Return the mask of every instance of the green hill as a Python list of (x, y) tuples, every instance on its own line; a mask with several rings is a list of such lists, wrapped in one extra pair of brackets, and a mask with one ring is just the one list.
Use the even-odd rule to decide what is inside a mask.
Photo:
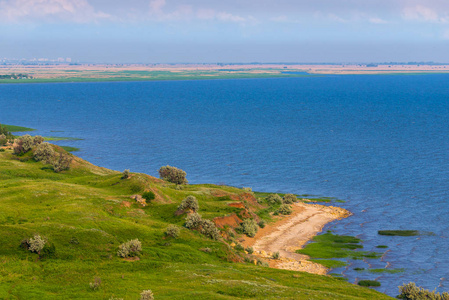
[[(257, 202), (252, 202), (247, 191), (231, 187), (210, 185), (188, 185), (181, 187), (144, 174), (131, 173), (128, 179), (122, 179), (122, 173), (95, 166), (74, 156), (69, 170), (55, 173), (50, 166), (33, 160), (30, 153), (18, 157), (8, 149), (0, 153), (0, 299), (139, 299), (142, 290), (151, 289), (157, 299), (392, 299), (387, 296), (370, 289), (354, 285), (332, 277), (268, 268), (245, 261), (246, 254), (231, 247), (232, 234), (228, 232), (229, 241), (215, 241), (184, 227), (186, 214), (175, 215), (178, 205), (187, 195), (194, 195), (199, 201), (199, 213), (206, 219), (233, 214), (249, 213), (257, 206)], [(142, 253), (139, 258), (123, 259), (116, 255), (120, 244), (136, 238), (142, 242)], [(33, 253), (21, 246), (22, 242), (37, 234), (45, 238), (49, 248), (40, 254)], [(145, 208), (130, 197), (141, 194), (145, 191), (152, 191), (157, 196)], [(177, 224), (181, 229), (179, 238), (166, 237), (164, 233), (169, 224)], [(246, 209), (227, 205), (238, 200), (246, 204)], [(89, 287), (96, 282), (98, 287)]]

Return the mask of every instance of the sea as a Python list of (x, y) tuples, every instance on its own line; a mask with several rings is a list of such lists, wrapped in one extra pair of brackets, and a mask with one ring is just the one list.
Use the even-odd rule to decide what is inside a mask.
[[(384, 253), (381, 259), (347, 260), (350, 265), (332, 270), (353, 284), (363, 279), (379, 280), (378, 291), (394, 296), (398, 295), (398, 286), (411, 282), (430, 290), (449, 292), (449, 74), (426, 75), (334, 75), (281, 78), (221, 80), (81, 83), (19, 84), (0, 84), (0, 123), (25, 126), (37, 129), (33, 134), (79, 138), (83, 140), (63, 141), (56, 143), (81, 148), (75, 154), (97, 165), (121, 171), (143, 172), (155, 176), (160, 166), (171, 165), (185, 170), (190, 184), (211, 183), (251, 188), (256, 191), (290, 193), (332, 197), (341, 200), (328, 204), (344, 207), (354, 214), (350, 217), (327, 225), (323, 231), (330, 230), (337, 234), (356, 236), (363, 240), (364, 250)], [(378, 230), (419, 230), (423, 235), (407, 237), (379, 235)], [(371, 272), (366, 269), (385, 269), (392, 272)], [(382, 244), (389, 248), (375, 248)]]

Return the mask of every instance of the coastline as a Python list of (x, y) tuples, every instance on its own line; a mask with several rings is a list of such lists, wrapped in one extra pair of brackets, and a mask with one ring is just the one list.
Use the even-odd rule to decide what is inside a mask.
[(254, 251), (254, 255), (265, 259), (270, 258), (274, 253), (279, 252), (281, 258), (268, 260), (270, 267), (274, 268), (306, 272), (321, 275), (326, 275), (330, 270), (322, 265), (309, 260), (310, 258), (306, 255), (295, 253), (296, 250), (300, 249), (315, 236), (320, 233), (326, 224), (338, 220), (348, 217), (352, 214), (348, 210), (338, 207), (307, 203), (296, 203), (292, 205), (293, 211), (291, 215), (279, 217), (274, 223), (267, 224), (265, 228), (261, 228), (253, 238), (245, 237), (242, 243), (243, 247), (253, 247)]
[(156, 81), (170, 81), (225, 79), (284, 78), (335, 75), (411, 75), (444, 74), (449, 73), (449, 65), (377, 65), (371, 66), (367, 65), (317, 64), (229, 64), (225, 65), (219, 64), (185, 64), (125, 65), (82, 64), (78, 65), (10, 65), (0, 66), (0, 75), (15, 74), (29, 74), (33, 79), (1, 79), (0, 84), (51, 83), (96, 82)]

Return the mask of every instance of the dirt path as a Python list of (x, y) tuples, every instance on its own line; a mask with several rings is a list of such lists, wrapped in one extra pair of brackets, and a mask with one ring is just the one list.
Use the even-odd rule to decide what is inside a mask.
[(250, 246), (254, 248), (254, 253), (258, 256), (266, 258), (270, 258), (273, 253), (279, 252), (281, 258), (277, 260), (270, 259), (269, 263), (271, 267), (282, 269), (301, 271), (317, 274), (326, 274), (328, 269), (321, 265), (308, 261), (308, 256), (295, 253), (295, 250), (300, 249), (314, 236), (321, 231), (326, 224), (335, 220), (344, 218), (349, 216), (350, 212), (342, 208), (312, 204), (297, 203), (292, 205), (293, 213), (289, 216), (279, 217), (278, 221), (260, 229), (254, 238), (246, 238), (242, 244), (246, 247)]

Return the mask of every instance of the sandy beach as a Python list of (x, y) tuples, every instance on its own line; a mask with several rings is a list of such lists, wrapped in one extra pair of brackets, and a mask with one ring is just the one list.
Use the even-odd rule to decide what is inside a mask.
[(259, 230), (254, 238), (246, 237), (242, 244), (245, 247), (253, 247), (255, 255), (264, 258), (271, 258), (272, 254), (276, 252), (280, 253), (280, 260), (269, 259), (270, 266), (276, 268), (307, 272), (322, 275), (328, 272), (327, 268), (319, 264), (310, 261), (308, 256), (296, 253), (294, 252), (301, 248), (318, 233), (322, 231), (323, 227), (330, 222), (350, 216), (350, 212), (342, 208), (315, 204), (297, 203), (292, 205), (293, 213), (288, 216), (280, 216), (276, 222), (268, 224), (265, 228)]

